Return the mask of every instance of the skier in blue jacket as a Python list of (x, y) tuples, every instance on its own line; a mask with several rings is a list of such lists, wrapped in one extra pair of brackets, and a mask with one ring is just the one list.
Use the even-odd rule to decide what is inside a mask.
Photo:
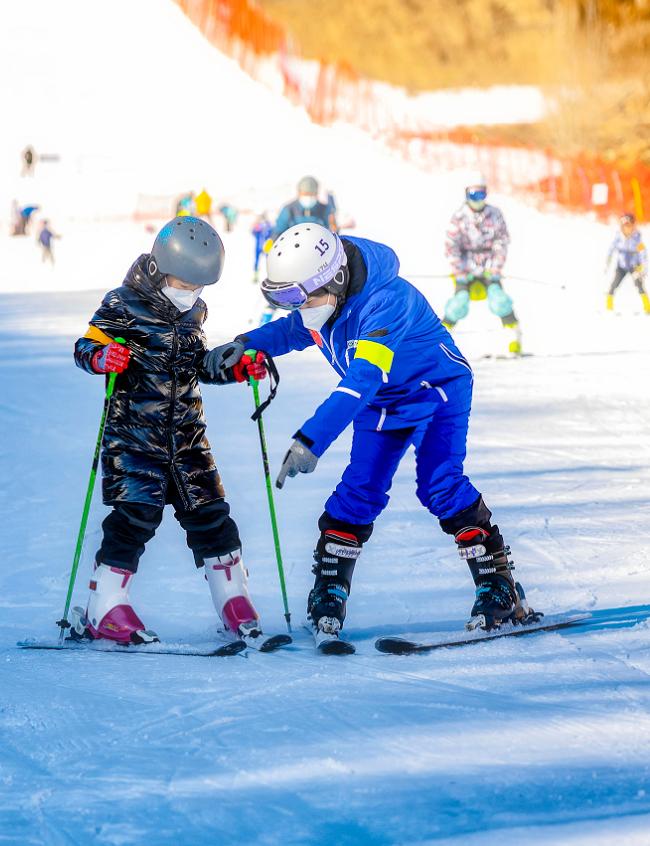
[(335, 216), (336, 207), (332, 194), (328, 195), (328, 200), (326, 204), (319, 201), (318, 195), (319, 189), (319, 182), (312, 176), (304, 176), (297, 185), (298, 194), (297, 198), (287, 204), (281, 209), (270, 237), (274, 240), (289, 227), (304, 222), (315, 222), (323, 225), (332, 231), (337, 231), (336, 214)]
[(277, 239), (269, 254), (263, 292), (268, 300), (291, 313), (287, 316), (240, 336), (206, 354), (205, 366), (217, 381), (231, 381), (230, 368), (259, 362), (262, 352), (275, 357), (316, 344), (340, 377), (338, 385), (297, 432), (286, 455), (276, 483), (281, 489), (287, 477), (313, 472), (320, 457), (351, 422), (354, 430), (350, 460), (319, 521), (320, 535), (314, 555), (315, 583), (308, 600), (308, 612), (317, 639), (337, 637), (344, 620), (354, 567), (361, 550), (372, 534), (374, 521), (388, 504), (391, 482), (402, 457), (411, 445), (415, 446), (417, 466), (417, 497), (440, 522), (443, 531), (454, 536), (462, 559), (467, 561), (477, 588), (470, 627), (494, 628), (509, 619), (523, 619), (528, 611), (511, 574), (510, 553), (479, 492), (463, 472), (472, 392), (472, 369), (422, 294), (400, 276), (398, 258), (390, 247), (362, 238), (341, 237), (314, 223), (304, 223), (290, 228)]
[[(281, 210), (263, 247), (264, 252), (268, 254), (274, 241), (289, 228), (301, 223), (311, 222), (323, 225), (331, 231), (336, 232), (338, 228), (336, 220), (336, 203), (333, 194), (328, 192), (327, 203), (320, 202), (318, 197), (319, 189), (319, 182), (312, 176), (303, 176), (297, 185), (298, 197), (284, 206)], [(262, 315), (260, 325), (264, 325), (274, 319), (277, 307), (269, 300)]]

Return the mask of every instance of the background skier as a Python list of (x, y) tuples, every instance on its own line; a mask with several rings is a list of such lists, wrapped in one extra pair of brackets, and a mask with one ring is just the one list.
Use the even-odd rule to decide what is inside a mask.
[(15, 200), (12, 204), (12, 217), (13, 219), (11, 236), (29, 235), (33, 215), (39, 209), (39, 205), (30, 205), (20, 206)]
[(292, 314), (247, 333), (209, 352), (204, 363), (212, 379), (227, 378), (231, 368), (251, 360), (247, 347), (276, 356), (316, 344), (342, 380), (309, 420), (300, 426), (286, 455), (276, 484), (281, 488), (287, 476), (313, 472), (321, 455), (352, 421), (354, 430), (350, 462), (319, 520), (320, 535), (314, 555), (315, 583), (308, 600), (308, 610), (318, 643), (337, 637), (344, 620), (355, 562), (373, 531), (374, 521), (389, 502), (388, 491), (402, 456), (411, 445), (415, 446), (417, 463), (417, 497), (439, 520), (443, 531), (454, 536), (462, 558), (467, 560), (478, 591), (472, 611), (473, 625), (496, 626), (520, 610), (518, 593), (510, 572), (509, 551), (480, 494), (463, 473), (472, 390), (472, 371), (427, 301), (414, 287), (400, 277), (398, 258), (389, 246), (351, 236), (343, 239), (314, 223), (294, 226), (277, 239), (268, 257), (268, 275), (261, 288), (269, 301)]
[[(299, 182), (297, 188), (299, 197), (283, 207), (278, 216), (272, 231), (264, 246), (264, 252), (269, 253), (273, 243), (286, 229), (299, 223), (314, 222), (321, 224), (334, 233), (338, 230), (336, 218), (336, 205), (333, 195), (329, 192), (327, 204), (318, 200), (319, 182), (312, 176), (305, 176)], [(260, 324), (264, 325), (273, 319), (277, 307), (269, 300), (261, 318)]]
[(253, 283), (257, 284), (259, 277), (259, 262), (264, 250), (264, 245), (270, 237), (273, 227), (269, 220), (266, 212), (263, 212), (255, 221), (251, 229), (254, 240), (254, 260)]
[(648, 270), (648, 264), (647, 251), (644, 245), (641, 233), (637, 228), (635, 216), (631, 213), (623, 213), (619, 219), (620, 230), (616, 235), (609, 249), (606, 264), (607, 272), (612, 259), (616, 255), (616, 267), (614, 277), (607, 295), (606, 306), (609, 311), (614, 309), (614, 295), (624, 278), (629, 274), (632, 278), (641, 297), (644, 310), (646, 314), (650, 313), (650, 300), (645, 290), (644, 285)]
[(223, 218), (225, 230), (229, 233), (233, 231), (235, 225), (239, 214), (238, 209), (231, 204), (227, 202), (218, 207)]
[(34, 175), (36, 160), (36, 153), (34, 149), (31, 145), (25, 147), (22, 153), (22, 162), (21, 175), (22, 177)]
[[(199, 296), (204, 286), (217, 283), (222, 273), (225, 252), (219, 235), (208, 223), (189, 215), (169, 221), (157, 235), (151, 254), (141, 255), (130, 268), (121, 287), (109, 292), (91, 320), (87, 333), (75, 343), (75, 362), (90, 374), (118, 373), (106, 428), (102, 453), (103, 499), (113, 509), (103, 522), (103, 539), (97, 554), (86, 618), (78, 622), (77, 633), (124, 642), (145, 642), (158, 638), (146, 628), (129, 603), (129, 588), (145, 546), (161, 522), (165, 504), (172, 504), (198, 568), (203, 566), (215, 606), (226, 628), (255, 646), (261, 633), (258, 616), (248, 596), (246, 572), (242, 564), (241, 543), (206, 436), (206, 425), (198, 382), (215, 382), (203, 365), (206, 348), (202, 327), (208, 310)], [(235, 367), (231, 379), (245, 379), (243, 373)], [(125, 346), (113, 341), (117, 336), (126, 339)], [(252, 375), (262, 376), (253, 365)]]
[(190, 191), (182, 195), (177, 199), (175, 211), (176, 216), (193, 216), (196, 214), (194, 192)]
[(43, 262), (47, 261), (52, 265), (54, 265), (54, 257), (52, 247), (52, 242), (55, 238), (59, 238), (62, 236), (56, 234), (51, 230), (48, 219), (43, 219), (41, 223), (37, 241), (41, 249)]
[(445, 305), (444, 321), (446, 328), (452, 328), (469, 313), (469, 301), (487, 299), (490, 310), (501, 319), (503, 326), (511, 332), (509, 351), (516, 354), (521, 353), (521, 336), (512, 301), (502, 286), (502, 271), (506, 260), (509, 238), (507, 227), (501, 211), (496, 207), (486, 203), (487, 187), (485, 177), (477, 172), (469, 175), (466, 181), (465, 202), (452, 216), (446, 235), (445, 252), (450, 261), (455, 287), (454, 295)]
[(333, 232), (337, 231), (337, 225), (335, 211), (335, 206), (329, 198), (327, 204), (318, 201), (319, 183), (313, 176), (305, 176), (299, 180), (297, 188), (298, 196), (282, 208), (276, 220), (271, 237), (273, 241), (288, 228), (296, 224), (311, 221), (321, 224)]
[(195, 210), (197, 216), (205, 220), (212, 225), (212, 207), (213, 201), (212, 197), (205, 188), (203, 188), (195, 198)]

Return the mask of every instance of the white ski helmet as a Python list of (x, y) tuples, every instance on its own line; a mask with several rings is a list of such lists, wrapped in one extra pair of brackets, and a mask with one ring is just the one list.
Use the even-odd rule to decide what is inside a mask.
[(262, 284), (263, 292), (272, 296), (278, 306), (286, 308), (296, 308), (318, 289), (325, 289), (337, 295), (344, 293), (349, 276), (346, 271), (347, 259), (342, 242), (338, 235), (318, 223), (306, 222), (291, 227), (281, 234), (274, 243), (267, 257), (267, 277)]

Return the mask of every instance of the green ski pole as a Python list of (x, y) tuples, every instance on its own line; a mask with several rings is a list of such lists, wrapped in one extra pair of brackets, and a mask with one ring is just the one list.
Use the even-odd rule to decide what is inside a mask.
[[(249, 377), (249, 383), (252, 387), (255, 405), (255, 413), (252, 418), (257, 420), (262, 459), (266, 485), (268, 502), (274, 542), (277, 566), (284, 609), (284, 615), (289, 633), (292, 631), (290, 619), (291, 615), (289, 610), (278, 528), (275, 509), (268, 456), (262, 416), (260, 409), (259, 382), (252, 377)], [(254, 362), (257, 351), (249, 350), (245, 354), (250, 355)]]
[[(83, 545), (85, 534), (94, 488), (105, 426), (116, 379), (118, 373), (112, 372), (109, 375), (104, 402), (103, 411), (93, 458), (91, 472), (86, 493), (82, 517), (77, 539), (63, 616), (57, 623), (60, 628), (59, 642), (63, 641), (65, 630), (71, 626), (67, 619)], [(125, 340), (121, 338), (114, 338), (115, 343), (125, 344)]]

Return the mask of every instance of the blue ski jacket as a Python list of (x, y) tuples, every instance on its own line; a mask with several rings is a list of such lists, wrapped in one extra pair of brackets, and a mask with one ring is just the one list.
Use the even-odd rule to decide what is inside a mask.
[(393, 250), (386, 245), (361, 238), (342, 238), (347, 254), (350, 244), (359, 250), (367, 272), (365, 281), (357, 292), (354, 287), (336, 317), (318, 332), (304, 328), (299, 310), (238, 337), (249, 347), (264, 351), (275, 357), (316, 344), (342, 380), (301, 429), (298, 434), (319, 457), (354, 419), (355, 429), (387, 430), (415, 427), (429, 420), (442, 403), (469, 413), (472, 371), (423, 294), (399, 276), (399, 261)]
[(274, 240), (282, 233), (296, 224), (308, 222), (316, 222), (324, 226), (329, 229), (332, 229), (331, 222), (331, 216), (334, 212), (330, 202), (323, 204), (319, 200), (312, 209), (305, 209), (297, 199), (286, 205), (281, 209), (270, 237)]

